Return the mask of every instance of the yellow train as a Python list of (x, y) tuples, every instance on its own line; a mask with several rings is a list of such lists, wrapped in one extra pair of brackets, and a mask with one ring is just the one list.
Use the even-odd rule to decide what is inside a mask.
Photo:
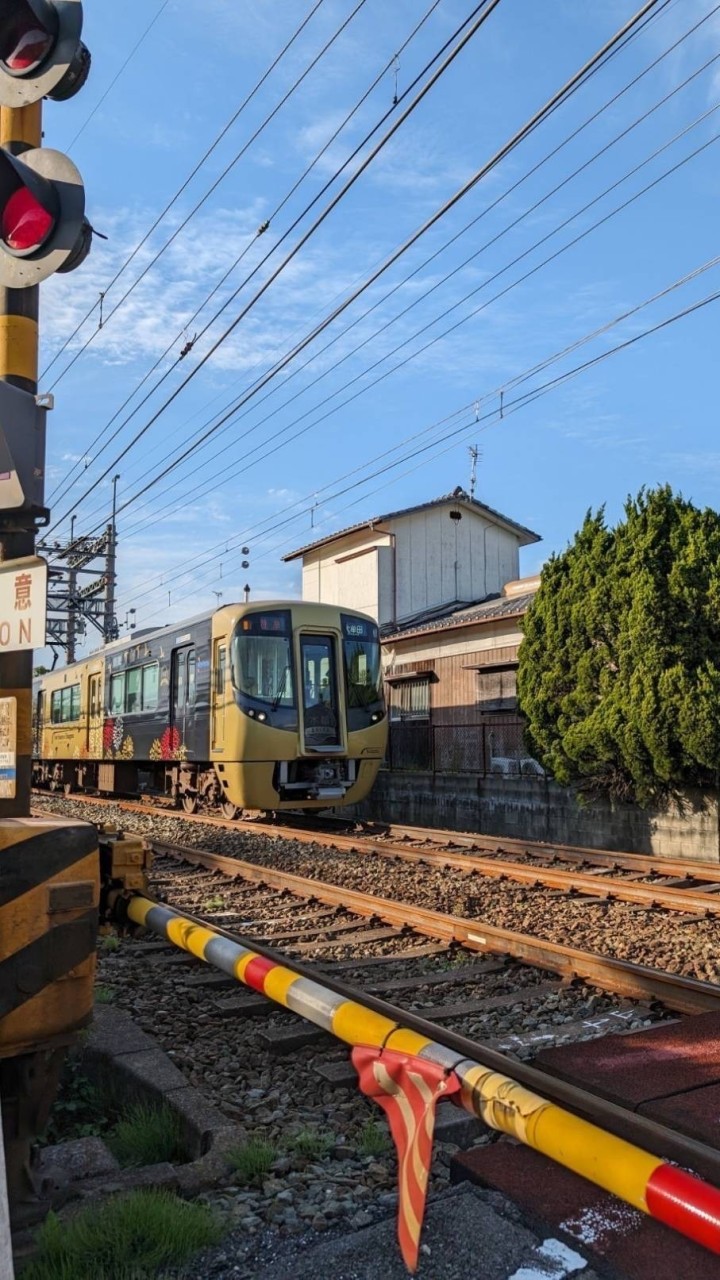
[(247, 810), (319, 809), (359, 802), (370, 792), (385, 752), (387, 733), (378, 629), (371, 617), (330, 606), (293, 600), (227, 606), (183, 623), (135, 634), (63, 669), (47, 673), (36, 681), (34, 699), (34, 783), (58, 789), (130, 795), (167, 794), (188, 811), (221, 809), (228, 818)]

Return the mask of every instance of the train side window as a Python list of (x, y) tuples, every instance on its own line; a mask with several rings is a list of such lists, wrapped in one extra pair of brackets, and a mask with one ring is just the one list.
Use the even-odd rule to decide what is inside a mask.
[(61, 690), (57, 690), (52, 692), (51, 703), (51, 723), (55, 724), (61, 721)]
[(125, 680), (125, 676), (123, 672), (122, 674), (112, 676), (110, 686), (110, 712), (112, 716), (122, 715), (124, 710)]
[(125, 701), (125, 708), (126, 712), (131, 713), (140, 710), (140, 701), (142, 674), (141, 668), (135, 668), (127, 671), (126, 676)]
[(176, 709), (180, 709), (185, 706), (186, 694), (186, 655), (181, 651), (176, 651), (174, 666), (174, 689), (173, 704)]
[(159, 665), (155, 663), (142, 668), (142, 706), (143, 710), (154, 710), (157, 706), (158, 700), (159, 678)]
[(223, 694), (225, 689), (226, 673), (226, 646), (221, 646), (217, 652), (216, 677), (215, 690), (217, 694)]
[(194, 706), (196, 697), (196, 653), (194, 648), (188, 652), (187, 659), (187, 706)]
[(70, 687), (70, 719), (74, 721), (80, 719), (81, 708), (80, 685), (78, 684)]

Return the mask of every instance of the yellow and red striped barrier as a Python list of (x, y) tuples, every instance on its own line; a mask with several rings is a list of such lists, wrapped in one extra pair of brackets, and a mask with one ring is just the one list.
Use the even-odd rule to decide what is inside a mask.
[[(510, 1135), (716, 1253), (720, 1253), (720, 1190), (703, 1180), (561, 1108), (507, 1076), (470, 1059), (309, 978), (163, 906), (137, 896), (128, 903), (129, 918), (343, 1040), (368, 1054), (353, 1054), (364, 1091), (379, 1100), (379, 1094), (394, 1095), (396, 1106), (405, 1113), (403, 1149), (398, 1142), (400, 1165), (400, 1198), (398, 1231), (404, 1258), (412, 1271), (416, 1265), (426, 1178), (416, 1166), (419, 1158), (428, 1166), (435, 1104), (443, 1094), (456, 1093), (460, 1105), (494, 1129)], [(377, 1072), (374, 1085), (366, 1071), (384, 1054), (394, 1065), (399, 1057), (406, 1061), (402, 1079), (394, 1069), (382, 1073), (391, 1083), (381, 1089)], [(413, 1087), (427, 1093), (425, 1110), (410, 1099), (406, 1083), (408, 1072), (413, 1075)], [(386, 1100), (381, 1103), (389, 1113), (394, 1138), (400, 1129)], [(438, 1068), (453, 1085), (443, 1091), (438, 1088)], [(408, 1160), (415, 1168), (413, 1186), (409, 1182)]]

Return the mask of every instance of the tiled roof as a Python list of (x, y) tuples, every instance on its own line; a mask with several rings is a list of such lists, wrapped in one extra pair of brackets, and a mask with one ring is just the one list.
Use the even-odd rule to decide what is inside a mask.
[(503, 525), (519, 534), (520, 545), (527, 545), (542, 540), (539, 535), (478, 500), (469, 496), (462, 488), (458, 487), (454, 492), (418, 505), (377, 516), (347, 527), (303, 546), (285, 555), (283, 561), (288, 562), (324, 545), (329, 544), (357, 531), (373, 528), (388, 521), (407, 516), (448, 503), (455, 503), (469, 508), (478, 514), (491, 518), (495, 522)]
[(536, 591), (529, 591), (523, 594), (508, 597), (496, 595), (475, 603), (459, 605), (455, 603), (444, 607), (443, 612), (433, 611), (432, 615), (423, 615), (417, 616), (400, 626), (393, 625), (382, 629), (382, 640), (386, 641), (411, 635), (453, 628), (476, 622), (490, 621), (497, 618), (517, 616), (524, 614), (535, 595)]

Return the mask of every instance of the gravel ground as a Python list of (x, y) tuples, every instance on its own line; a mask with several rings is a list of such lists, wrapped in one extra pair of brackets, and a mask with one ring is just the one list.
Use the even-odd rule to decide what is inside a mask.
[[(262, 1034), (269, 1028), (290, 1025), (293, 1017), (280, 1009), (257, 1021), (219, 1015), (213, 1000), (229, 993), (208, 987), (206, 966), (159, 947), (155, 939), (112, 938), (100, 944), (98, 969), (99, 997), (129, 1011), (140, 1026), (157, 1040), (190, 1082), (240, 1126), (240, 1136), (268, 1143), (272, 1163), (263, 1174), (249, 1180), (229, 1169), (226, 1183), (204, 1195), (228, 1223), (224, 1242), (184, 1273), (183, 1280), (289, 1280), (300, 1274), (298, 1260), (324, 1240), (335, 1243), (328, 1254), (317, 1254), (317, 1268), (343, 1280), (393, 1280), (396, 1164), (392, 1148), (381, 1144), (386, 1131), (381, 1111), (357, 1091), (338, 1091), (315, 1073), (319, 1063), (348, 1060), (346, 1046), (308, 1045), (288, 1059), (272, 1056)], [(158, 817), (103, 808), (102, 819), (161, 840), (192, 845), (315, 878), (451, 912), (707, 979), (716, 979), (720, 962), (720, 931), (714, 921), (683, 926), (683, 917), (615, 903), (600, 907), (537, 889), (422, 867), (168, 817)], [(522, 992), (550, 976), (510, 962), (475, 985), (453, 987), (450, 1000), (466, 1000), (514, 990), (519, 1002), (452, 1025), (472, 1038), (498, 1042), (518, 1034), (545, 1031), (548, 1044), (578, 1037), (577, 1025), (617, 1007), (619, 1001), (580, 984), (548, 994), (538, 1004), (523, 1004)], [(159, 860), (156, 869), (166, 896), (179, 907), (215, 917), (242, 933), (242, 923), (256, 924), (258, 933), (297, 929), (309, 907), (254, 885)], [(468, 1258), (444, 1246), (421, 1262), (421, 1280), (452, 1280), (468, 1274)], [(396, 963), (382, 967), (381, 979), (407, 975), (408, 965), (401, 952), (417, 944), (417, 938), (400, 938), (363, 946), (363, 954), (399, 955)], [(436, 1144), (428, 1201), (431, 1207), (455, 1191), (449, 1187), (450, 1144)], [(35, 796), (33, 805), (92, 821), (101, 819), (98, 807), (53, 797), (46, 805)], [(478, 956), (456, 951), (413, 962), (423, 973), (478, 961)], [(346, 944), (322, 951), (321, 963), (348, 957)], [(436, 995), (429, 988), (412, 994), (412, 1003), (420, 1008)], [(646, 1025), (647, 1010), (640, 1009), (633, 1025)], [(359, 969), (355, 980), (362, 986), (369, 978)], [(400, 993), (398, 1004), (412, 1004)], [(495, 1140), (485, 1133), (478, 1143)]]
[[(713, 982), (720, 980), (720, 922), (716, 919), (697, 921), (694, 917), (617, 902), (596, 903), (582, 898), (571, 898), (540, 886), (530, 887), (445, 869), (437, 870), (373, 856), (340, 852), (328, 847), (191, 822), (175, 817), (159, 818), (134, 812), (130, 814), (112, 806), (102, 810), (104, 819), (168, 842), (182, 843), (301, 875), (483, 921), (494, 926), (530, 933), (556, 942), (567, 943), (614, 957)], [(98, 820), (98, 807), (75, 801), (34, 797), (34, 802), (78, 818)]]

